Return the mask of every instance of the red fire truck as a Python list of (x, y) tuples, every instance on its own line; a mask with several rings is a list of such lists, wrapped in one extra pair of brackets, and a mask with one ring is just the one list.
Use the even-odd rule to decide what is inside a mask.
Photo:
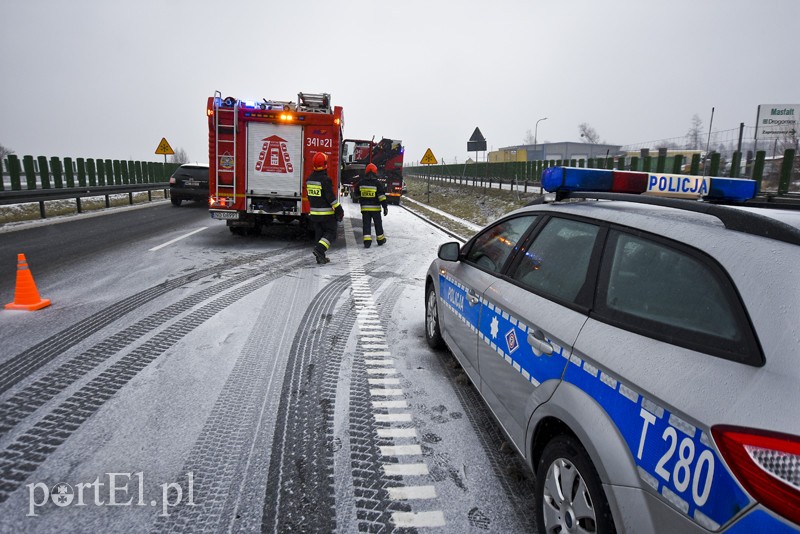
[(312, 171), (311, 159), (317, 151), (328, 155), (328, 172), (333, 182), (334, 191), (338, 191), (343, 120), (342, 107), (331, 107), (330, 94), (298, 93), (297, 102), (268, 100), (252, 101), (223, 96), (217, 92), (208, 99), (207, 110), (209, 133), (209, 207), (212, 218), (226, 221), (232, 233), (258, 235), (263, 225), (276, 221), (290, 223), (296, 220), (303, 225), (308, 225), (309, 204), (304, 180)]
[(377, 144), (372, 140), (348, 139), (343, 140), (343, 147), (341, 181), (346, 192), (352, 191), (359, 179), (364, 173), (365, 167), (370, 163), (375, 164), (378, 170), (378, 180), (384, 183), (387, 195), (387, 201), (399, 205), (403, 189), (403, 158), (404, 148), (401, 141), (383, 138)]

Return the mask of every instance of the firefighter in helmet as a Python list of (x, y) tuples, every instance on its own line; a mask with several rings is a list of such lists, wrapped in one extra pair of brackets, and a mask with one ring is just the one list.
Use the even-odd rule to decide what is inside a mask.
[(366, 166), (365, 175), (358, 183), (356, 196), (359, 200), (361, 208), (363, 227), (363, 243), (365, 248), (369, 248), (372, 242), (371, 229), (373, 220), (375, 224), (376, 239), (378, 246), (385, 244), (386, 240), (383, 230), (381, 211), (382, 209), (384, 215), (388, 215), (388, 209), (384, 185), (377, 179), (377, 168), (372, 162)]
[(307, 193), (310, 206), (310, 218), (315, 232), (313, 253), (318, 264), (324, 264), (330, 261), (326, 256), (326, 252), (336, 239), (337, 229), (337, 220), (341, 221), (344, 216), (344, 212), (334, 192), (332, 182), (327, 173), (328, 159), (324, 153), (316, 152), (312, 159), (313, 172), (308, 177), (306, 183)]

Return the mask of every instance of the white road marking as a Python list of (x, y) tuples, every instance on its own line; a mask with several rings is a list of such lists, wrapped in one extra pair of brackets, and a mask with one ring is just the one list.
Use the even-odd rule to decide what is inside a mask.
[(408, 408), (407, 402), (404, 400), (393, 400), (391, 401), (373, 401), (373, 407), (376, 408)]
[(411, 422), (412, 420), (411, 414), (407, 413), (400, 413), (396, 414), (374, 414), (375, 420), (378, 422)]
[(397, 370), (394, 368), (367, 368), (366, 371), (368, 375), (377, 374), (382, 374), (386, 375), (391, 374), (396, 374)]
[(417, 433), (415, 428), (381, 428), (376, 430), (379, 437), (390, 438), (416, 438)]
[(444, 514), (440, 511), (431, 511), (429, 512), (396, 512), (392, 513), (392, 520), (398, 528), (403, 528), (438, 527), (445, 526)]
[(379, 448), (382, 456), (422, 456), (422, 450), (420, 445), (413, 444), (411, 445), (380, 446)]
[(388, 351), (368, 351), (364, 353), (365, 358), (366, 357), (381, 356), (391, 356), (391, 353)]
[(152, 248), (148, 251), (153, 252), (159, 250), (170, 245), (188, 237), (204, 230), (209, 227), (203, 227), (195, 230), (184, 235)]
[(424, 463), (413, 463), (411, 464), (384, 464), (383, 467), (385, 474), (389, 476), (424, 476), (429, 474), (428, 466)]
[[(355, 252), (356, 245), (349, 217), (345, 222), (346, 243), (352, 283), (351, 296), (356, 312), (358, 346), (361, 350), (357, 357), (362, 358), (370, 386), (399, 386), (400, 378), (385, 378), (398, 373), (376, 308), (374, 294), (368, 283), (360, 258)], [(373, 413), (376, 423), (412, 423), (411, 428), (376, 428), (375, 432), (379, 438), (407, 440), (407, 444), (380, 446), (381, 455), (395, 457), (422, 456), (422, 449), (417, 439), (417, 431), (413, 424), (412, 415), (406, 411), (401, 413)], [(392, 513), (392, 520), (398, 528), (440, 527), (445, 525), (443, 511)], [(370, 387), (370, 396), (380, 398), (372, 401), (373, 410), (407, 410), (409, 407), (401, 387), (388, 388)], [(414, 500), (437, 499), (435, 485), (386, 488), (391, 500)], [(407, 464), (383, 464), (386, 476), (424, 476), (429, 474), (427, 464), (423, 462)], [(368, 378), (377, 375), (383, 378)]]
[(397, 378), (369, 378), (368, 383), (372, 385), (398, 385), (401, 381)]
[(407, 486), (391, 488), (387, 488), (390, 498), (394, 500), (429, 499), (433, 499), (437, 498), (435, 487), (431, 485), (427, 485), (425, 486)]
[(401, 389), (373, 388), (375, 389), (370, 389), (370, 394), (373, 396), (403, 396), (403, 390)]

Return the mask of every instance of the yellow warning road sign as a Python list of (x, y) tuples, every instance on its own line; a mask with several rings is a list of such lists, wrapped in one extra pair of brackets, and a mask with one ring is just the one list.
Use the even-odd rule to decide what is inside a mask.
[(425, 165), (438, 164), (437, 160), (432, 152), (430, 148), (428, 148), (420, 162), (421, 164)]
[(174, 151), (166, 139), (167, 138), (162, 138), (154, 154), (174, 155)]

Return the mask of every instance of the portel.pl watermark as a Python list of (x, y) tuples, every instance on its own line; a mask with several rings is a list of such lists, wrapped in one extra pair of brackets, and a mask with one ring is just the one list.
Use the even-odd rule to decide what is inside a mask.
[(96, 505), (94, 506), (148, 506), (161, 508), (160, 516), (170, 516), (170, 509), (181, 505), (194, 506), (194, 479), (192, 471), (187, 473), (187, 481), (186, 496), (181, 485), (175, 482), (160, 484), (161, 491), (160, 499), (145, 500), (145, 488), (143, 471), (134, 473), (106, 473), (103, 480), (99, 475), (93, 482), (70, 485), (64, 481), (51, 486), (41, 482), (27, 484), (29, 499), (29, 511), (27, 516), (34, 517), (38, 515), (37, 509), (46, 505), (50, 502), (59, 507)]

